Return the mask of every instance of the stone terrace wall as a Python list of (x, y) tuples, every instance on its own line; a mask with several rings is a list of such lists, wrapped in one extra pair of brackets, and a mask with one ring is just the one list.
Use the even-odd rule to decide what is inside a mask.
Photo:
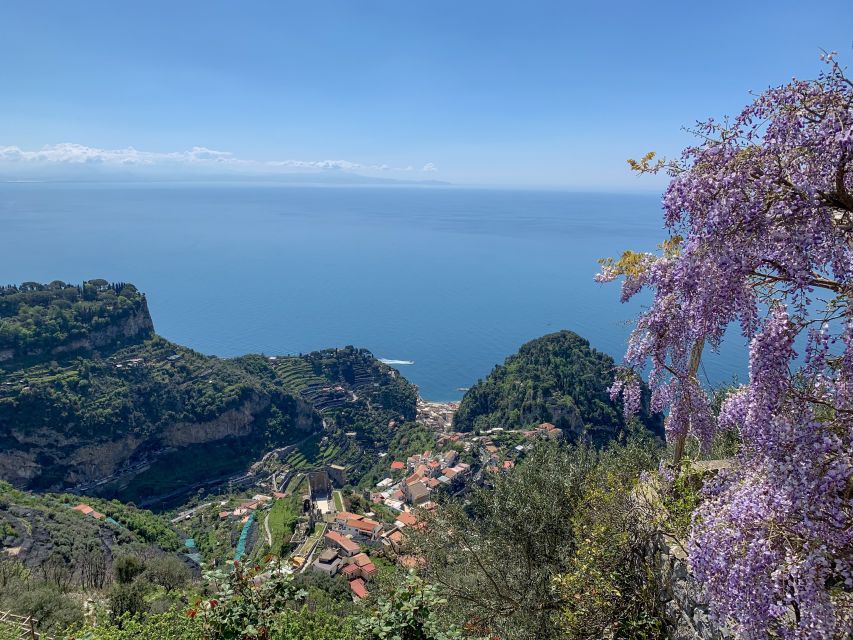
[(658, 533), (652, 539), (649, 551), (650, 560), (661, 583), (661, 596), (665, 604), (665, 609), (668, 626), (668, 637), (674, 640), (716, 640), (731, 639), (731, 635), (719, 629), (710, 617), (707, 606), (701, 596), (701, 588), (689, 571), (686, 552), (676, 539), (664, 533)]

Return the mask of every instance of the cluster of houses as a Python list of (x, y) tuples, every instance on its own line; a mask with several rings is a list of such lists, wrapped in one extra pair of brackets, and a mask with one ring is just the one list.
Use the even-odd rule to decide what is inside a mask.
[[(255, 511), (269, 507), (272, 503), (274, 498), (278, 499), (286, 496), (282, 493), (274, 492), (272, 496), (260, 494), (254, 496), (250, 499), (243, 502), (238, 505), (232, 510), (219, 511), (218, 516), (220, 521), (232, 519), (237, 519), (244, 523), (248, 520), (250, 514)], [(227, 504), (227, 501), (223, 501), (220, 506)]]
[(401, 554), (405, 528), (419, 526), (417, 518), (410, 512), (403, 512), (399, 514), (393, 525), (384, 525), (366, 516), (347, 512), (337, 512), (329, 525), (329, 529), (324, 536), (324, 549), (315, 558), (311, 565), (312, 569), (330, 576), (340, 575), (347, 579), (354, 598), (359, 601), (369, 595), (366, 584), (375, 578), (378, 570), (368, 554), (362, 551), (362, 547), (388, 550)]
[(329, 526), (329, 530), (324, 536), (325, 548), (316, 558), (310, 567), (315, 570), (330, 576), (339, 574), (347, 580), (355, 599), (362, 599), (370, 595), (365, 585), (377, 574), (377, 568), (368, 555), (361, 550), (361, 544), (376, 546), (384, 529), (382, 524), (363, 515), (346, 512), (337, 512)]
[(387, 477), (378, 483), (375, 491), (370, 492), (370, 500), (375, 503), (381, 503), (398, 512), (404, 512), (405, 505), (427, 507), (431, 501), (431, 493), (440, 487), (450, 484), (457, 476), (461, 477), (470, 473), (471, 467), (466, 463), (457, 463), (458, 453), (453, 450), (435, 454), (429, 451), (411, 456), (405, 461), (394, 461), (389, 465), (393, 476), (406, 476), (396, 480), (392, 477)]
[(426, 401), (419, 398), (417, 404), (417, 409), (416, 418), (417, 422), (439, 433), (448, 432), (451, 428), (454, 414), (458, 408), (459, 404), (458, 402), (443, 403)]

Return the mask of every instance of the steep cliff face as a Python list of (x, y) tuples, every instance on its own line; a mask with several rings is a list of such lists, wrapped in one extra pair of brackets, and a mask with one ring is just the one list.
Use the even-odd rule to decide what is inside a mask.
[[(90, 351), (106, 347), (112, 347), (126, 343), (135, 339), (150, 337), (154, 332), (154, 325), (147, 306), (147, 302), (144, 297), (139, 304), (139, 308), (133, 310), (125, 317), (102, 329), (93, 331), (85, 337), (69, 341), (51, 348), (48, 352), (50, 356), (58, 356), (79, 351)], [(29, 356), (38, 355), (44, 355), (44, 351), (26, 354)]]
[(176, 487), (240, 472), (247, 462), (274, 448), (282, 447), (323, 431), (325, 416), (329, 432), (364, 431), (364, 441), (374, 441), (372, 428), (384, 428), (390, 420), (415, 416), (415, 388), (366, 351), (350, 347), (311, 354), (273, 358), (258, 356), (224, 359), (203, 355), (155, 336), (145, 297), (129, 285), (108, 285), (102, 281), (80, 287), (29, 284), (0, 290), (1, 336), (15, 356), (0, 364), (0, 477), (18, 487), (41, 490), (70, 489), (136, 499), (173, 492)]
[(152, 336), (154, 328), (145, 297), (132, 285), (124, 283), (108, 283), (103, 280), (91, 280), (77, 286), (57, 281), (49, 284), (25, 283), (19, 286), (0, 287), (0, 365), (7, 369), (74, 353), (84, 353), (99, 349), (111, 349)]

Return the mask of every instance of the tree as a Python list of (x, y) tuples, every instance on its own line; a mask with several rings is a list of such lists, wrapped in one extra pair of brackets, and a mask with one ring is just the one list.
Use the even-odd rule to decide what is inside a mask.
[(79, 573), (80, 584), (85, 589), (102, 589), (106, 583), (109, 575), (107, 558), (103, 551), (97, 547), (87, 546), (79, 549), (76, 555), (74, 563)]
[(116, 580), (121, 584), (129, 584), (140, 574), (145, 570), (145, 565), (137, 556), (121, 556), (114, 561), (113, 568)]
[[(473, 491), (468, 507), (453, 501), (422, 515), (423, 528), (408, 535), (414, 548), (410, 552), (424, 558), (423, 577), (441, 587), (449, 603), (442, 608), (473, 630), (496, 635), (507, 640), (565, 638), (560, 622), (580, 603), (570, 601), (577, 592), (569, 576), (577, 570), (578, 562), (589, 558), (590, 509), (608, 491), (597, 481), (604, 472), (618, 478), (607, 507), (613, 511), (612, 525), (626, 526), (634, 511), (630, 492), (642, 469), (651, 466), (654, 455), (645, 445), (633, 445), (617, 454), (615, 449), (602, 453), (586, 445), (561, 446), (542, 443), (510, 474), (497, 477), (492, 490), (480, 489)], [(607, 539), (621, 558), (631, 556), (628, 541), (641, 546), (640, 536), (614, 526), (595, 540)], [(554, 589), (563, 576), (563, 588)], [(626, 600), (635, 592), (625, 589)], [(606, 569), (617, 566), (615, 558)], [(593, 606), (588, 599), (582, 603)]]
[[(638, 409), (639, 373), (649, 361), (653, 410), (669, 410), (666, 427), (677, 468), (689, 437), (706, 449), (718, 428), (737, 428), (742, 442), (733, 471), (719, 475), (696, 514), (690, 542), (691, 564), (709, 597), (714, 613), (742, 638), (841, 638), (853, 627), (853, 315), (849, 301), (853, 290), (853, 85), (830, 54), (825, 56), (829, 68), (814, 81), (797, 81), (763, 92), (732, 121), (699, 123), (696, 129), (700, 142), (684, 151), (680, 160), (653, 162), (654, 153), (631, 163), (638, 172), (667, 171), (672, 178), (663, 200), (665, 222), (670, 234), (658, 254), (627, 252), (618, 260), (603, 260), (599, 281), (624, 276), (623, 301), (645, 288), (653, 293), (653, 304), (639, 317), (612, 393), (622, 395), (627, 412)], [(729, 396), (716, 417), (697, 376), (704, 348), (718, 348), (732, 322), (749, 342), (750, 382)]]
[(164, 588), (168, 593), (183, 586), (190, 580), (190, 573), (185, 564), (178, 558), (172, 555), (164, 555), (156, 558), (149, 562), (145, 573), (152, 582)]

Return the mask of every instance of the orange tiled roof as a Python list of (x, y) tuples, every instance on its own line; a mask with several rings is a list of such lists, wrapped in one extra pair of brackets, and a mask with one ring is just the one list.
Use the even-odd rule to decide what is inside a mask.
[(357, 598), (362, 599), (366, 598), (369, 594), (362, 579), (357, 578), (350, 582), (350, 588)]
[(408, 526), (416, 524), (418, 520), (411, 512), (402, 512), (396, 517), (396, 521)]
[(375, 531), (377, 527), (381, 526), (380, 523), (365, 518), (360, 519), (346, 520), (346, 526), (361, 531), (368, 533), (371, 533)]
[(356, 543), (336, 532), (329, 532), (325, 534), (325, 538), (331, 542), (333, 542), (346, 551), (353, 553), (360, 551), (360, 546)]
[(336, 514), (336, 520), (340, 521), (357, 520), (362, 519), (364, 516), (345, 511), (341, 511)]

